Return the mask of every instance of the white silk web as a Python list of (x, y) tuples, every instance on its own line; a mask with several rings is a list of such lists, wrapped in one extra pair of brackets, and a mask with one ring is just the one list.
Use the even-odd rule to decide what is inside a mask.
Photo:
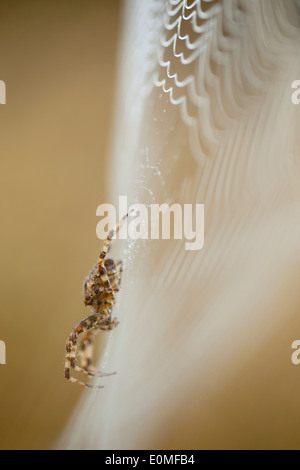
[[(59, 446), (73, 448), (135, 449), (142, 448), (193, 448), (225, 446), (245, 447), (256, 439), (263, 441), (267, 411), (257, 398), (245, 432), (245, 408), (238, 392), (243, 382), (251, 391), (254, 383), (264, 383), (266, 369), (261, 352), (264, 342), (271, 343), (288, 319), (293, 324), (294, 305), (299, 305), (294, 259), (299, 259), (300, 167), (300, 142), (296, 127), (300, 108), (291, 105), (291, 83), (300, 76), (299, 41), (299, 6), (297, 0), (127, 0), (124, 5), (122, 38), (119, 54), (118, 92), (110, 174), (112, 192), (110, 201), (117, 206), (119, 195), (127, 195), (129, 203), (205, 203), (205, 246), (200, 252), (187, 254), (182, 240), (129, 244), (123, 282), (116, 307), (120, 325), (111, 335), (109, 351), (106, 355), (107, 370), (118, 370), (118, 375), (106, 382), (103, 392), (84, 396)], [(285, 442), (285, 427), (281, 426), (274, 438)], [(234, 411), (234, 419), (222, 415), (228, 404)], [(274, 374), (264, 388), (279, 387)], [(248, 377), (242, 376), (246, 363)]]

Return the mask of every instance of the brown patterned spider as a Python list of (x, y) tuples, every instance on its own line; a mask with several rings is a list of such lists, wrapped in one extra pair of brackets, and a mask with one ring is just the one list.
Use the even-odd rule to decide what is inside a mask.
[[(75, 326), (66, 343), (65, 368), (64, 374), (66, 379), (72, 382), (88, 388), (103, 388), (103, 386), (94, 386), (71, 377), (70, 372), (70, 368), (91, 377), (101, 377), (113, 375), (116, 373), (104, 373), (97, 371), (92, 364), (93, 346), (93, 333), (97, 330), (101, 330), (106, 331), (114, 329), (119, 323), (115, 317), (112, 321), (112, 310), (116, 301), (114, 293), (119, 291), (122, 271), (122, 261), (118, 261), (105, 258), (111, 246), (112, 239), (118, 232), (125, 219), (134, 211), (130, 211), (119, 222), (116, 227), (109, 232), (104, 246), (97, 263), (93, 268), (84, 282), (84, 304), (91, 307), (93, 313)], [(80, 358), (81, 368), (76, 363), (76, 356), (77, 352)], [(82, 335), (82, 340), (78, 342), (79, 335)]]

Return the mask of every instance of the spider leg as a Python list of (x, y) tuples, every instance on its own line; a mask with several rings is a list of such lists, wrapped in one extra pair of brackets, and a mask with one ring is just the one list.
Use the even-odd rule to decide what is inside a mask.
[(82, 340), (79, 345), (78, 352), (81, 360), (81, 364), (82, 368), (78, 368), (76, 370), (84, 373), (88, 372), (89, 375), (92, 376), (102, 377), (114, 375), (116, 374), (116, 372), (110, 373), (104, 373), (98, 370), (92, 365), (92, 361), (94, 345), (94, 331), (89, 329), (84, 335)]
[(117, 327), (119, 323), (115, 317), (114, 320), (104, 320), (100, 326), (100, 329), (104, 331), (108, 331), (113, 329)]
[(99, 261), (98, 259), (99, 267), (103, 267), (104, 265), (104, 260), (110, 248), (114, 235), (118, 233), (119, 230), (128, 216), (135, 211), (134, 210), (134, 209), (125, 214), (122, 218), (117, 224), (115, 228), (111, 229), (107, 236), (107, 238), (102, 251), (99, 256)]
[(70, 368), (78, 372), (81, 372), (89, 376), (93, 376), (97, 375), (93, 373), (81, 368), (76, 365), (76, 352), (78, 344), (78, 337), (79, 335), (88, 331), (92, 328), (100, 328), (100, 326), (103, 321), (103, 315), (94, 314), (88, 317), (77, 325), (72, 332), (69, 337), (66, 344), (65, 369), (65, 378), (73, 383), (76, 383), (83, 386), (87, 388), (103, 388), (103, 386), (94, 386), (83, 382), (71, 377)]

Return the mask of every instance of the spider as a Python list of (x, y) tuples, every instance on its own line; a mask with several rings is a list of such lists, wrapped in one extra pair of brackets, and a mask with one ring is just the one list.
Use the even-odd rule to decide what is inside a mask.
[[(66, 343), (65, 367), (64, 374), (66, 379), (73, 383), (76, 383), (87, 388), (103, 388), (103, 386), (94, 386), (71, 377), (70, 368), (91, 377), (101, 377), (114, 375), (116, 373), (103, 373), (99, 371), (92, 365), (93, 347), (93, 334), (95, 330), (101, 330), (106, 331), (114, 329), (119, 323), (115, 317), (112, 321), (112, 309), (116, 302), (115, 295), (119, 290), (122, 272), (122, 260), (106, 259), (106, 256), (110, 249), (113, 237), (119, 230), (125, 220), (133, 211), (130, 211), (121, 219), (114, 229), (110, 230), (103, 248), (97, 263), (92, 269), (84, 283), (84, 303), (92, 308), (92, 314), (77, 324), (69, 336)], [(81, 367), (77, 366), (76, 359), (77, 352), (80, 358)], [(82, 340), (78, 342), (79, 335), (82, 335)]]

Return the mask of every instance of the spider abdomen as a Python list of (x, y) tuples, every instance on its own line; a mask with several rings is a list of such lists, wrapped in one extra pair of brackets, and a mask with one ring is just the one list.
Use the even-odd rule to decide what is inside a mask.
[(115, 298), (113, 292), (117, 292), (120, 286), (122, 270), (122, 262), (111, 259), (107, 259), (104, 264), (106, 272), (102, 273), (97, 263), (90, 272), (84, 283), (84, 304), (90, 306), (98, 312), (104, 311), (108, 308), (112, 308), (115, 302)]

